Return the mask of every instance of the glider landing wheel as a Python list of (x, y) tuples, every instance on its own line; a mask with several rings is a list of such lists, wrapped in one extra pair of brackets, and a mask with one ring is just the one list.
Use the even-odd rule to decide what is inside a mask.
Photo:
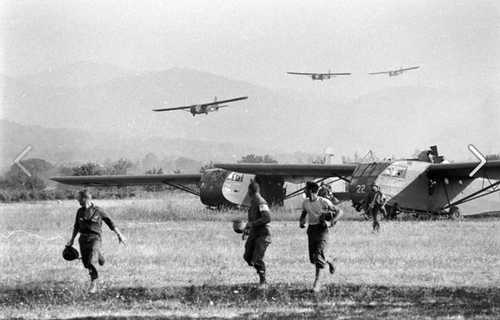
[(455, 206), (452, 206), (449, 211), (449, 215), (450, 219), (455, 220), (459, 220), (463, 218), (463, 217), (459, 208)]

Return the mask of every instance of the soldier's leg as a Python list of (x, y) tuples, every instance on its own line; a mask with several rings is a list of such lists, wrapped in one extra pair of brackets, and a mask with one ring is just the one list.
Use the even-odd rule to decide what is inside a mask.
[(97, 286), (98, 272), (96, 267), (99, 262), (100, 252), (100, 246), (101, 242), (99, 237), (91, 237), (81, 236), (79, 240), (80, 244), (80, 250), (82, 257), (82, 262), (84, 265), (84, 267), (88, 269), (91, 282), (89, 290), (90, 293), (93, 293), (97, 291)]
[(91, 265), (92, 255), (92, 247), (90, 242), (89, 239), (85, 238), (84, 236), (80, 236), (79, 241), (81, 258), (83, 266), (87, 269), (90, 269)]
[(101, 259), (103, 259), (101, 252), (101, 241), (100, 236), (96, 238), (92, 239), (91, 246), (92, 253), (91, 258), (91, 265), (95, 271), (93, 271), (95, 277), (94, 280), (98, 278), (97, 268), (96, 268), (98, 264), (101, 264)]
[(384, 216), (384, 219), (388, 217), (388, 215), (387, 211), (385, 207), (385, 205), (382, 205), (380, 208), (380, 213), (381, 211), (383, 218)]
[(329, 270), (330, 274), (334, 274), (336, 270), (334, 264), (335, 258), (332, 258), (332, 257), (330, 254), (327, 260), (326, 260)]
[(371, 208), (370, 210), (373, 221), (373, 231), (379, 231), (380, 226), (377, 218), (378, 212), (379, 211), (378, 208)]
[(102, 243), (100, 238), (95, 244), (94, 246), (94, 250), (96, 257), (97, 263), (101, 266), (103, 266), (105, 263), (105, 259), (102, 252)]
[[(91, 282), (89, 292), (94, 294), (97, 290), (97, 284), (98, 274), (97, 269), (96, 267), (98, 263), (102, 265), (101, 260), (102, 256), (100, 250), (101, 246), (101, 242), (100, 237), (97, 237), (92, 239), (91, 244), (91, 251), (92, 251), (90, 263), (89, 268), (89, 273), (91, 278)], [(102, 263), (104, 263), (103, 260)]]
[(243, 257), (249, 266), (253, 266), (253, 257), (255, 245), (255, 239), (253, 236), (249, 236), (246, 241), (245, 245), (245, 249)]
[(320, 268), (324, 268), (327, 262), (324, 253), (324, 249), (326, 248), (326, 244), (328, 239), (328, 229), (324, 227), (318, 227), (314, 226), (314, 228), (311, 228), (308, 232), (308, 240), (309, 258), (310, 262), (316, 266), (320, 266)]
[(315, 265), (321, 269), (325, 268), (327, 264), (327, 260), (325, 255), (326, 243), (327, 243), (325, 239), (318, 239), (315, 244)]
[(307, 233), (308, 239), (308, 250), (309, 260), (311, 264), (315, 264), (315, 240), (314, 235), (309, 229)]
[(253, 264), (259, 276), (260, 284), (263, 285), (266, 283), (266, 268), (264, 260), (265, 253), (268, 246), (269, 246), (270, 242), (266, 237), (260, 237), (255, 240), (255, 245), (252, 258)]
[(313, 291), (318, 292), (320, 289), (320, 278), (322, 271), (326, 265), (330, 266), (330, 262), (326, 260), (326, 255), (325, 253), (327, 245), (328, 235), (327, 231), (323, 231), (318, 234), (316, 240), (314, 244), (314, 251), (315, 265), (316, 269), (315, 278), (313, 286)]
[(90, 264), (88, 270), (89, 268), (89, 274), (92, 282), (93, 281), (98, 279), (98, 272), (96, 268), (93, 264)]
[[(319, 292), (320, 290), (320, 282), (321, 272), (324, 267), (324, 263), (322, 263), (320, 256), (319, 258), (319, 253), (317, 249), (316, 248), (315, 259), (315, 277), (312, 290), (315, 292)], [(319, 244), (317, 242), (316, 247), (317, 248)]]
[(322, 269), (317, 266), (315, 268), (315, 279), (314, 281), (312, 290), (315, 292), (319, 292), (320, 290), (320, 279), (321, 271)]
[[(328, 255), (325, 259), (326, 263), (328, 266), (329, 272), (330, 274), (334, 274), (336, 270), (335, 266), (334, 265), (335, 258), (331, 258), (333, 257), (330, 255)], [(325, 243), (325, 247), (326, 249), (326, 245)], [(324, 255), (326, 255), (325, 253)]]

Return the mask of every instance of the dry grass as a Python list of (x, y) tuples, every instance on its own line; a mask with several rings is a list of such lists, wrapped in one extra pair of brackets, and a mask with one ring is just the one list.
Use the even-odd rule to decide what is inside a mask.
[(204, 209), (200, 203), (188, 197), (164, 199), (98, 201), (100, 205), (110, 212), (129, 240), (127, 248), (119, 246), (111, 232), (105, 231), (103, 249), (108, 262), (101, 269), (101, 292), (93, 297), (86, 294), (87, 274), (78, 262), (66, 262), (61, 257), (61, 251), (70, 234), (76, 208), (76, 202), (55, 202), (1, 205), (0, 232), (4, 236), (13, 230), (24, 229), (36, 235), (15, 234), (0, 243), (0, 308), (2, 317), (71, 317), (75, 314), (101, 316), (155, 316), (248, 317), (258, 315), (264, 318), (344, 316), (358, 318), (380, 317), (405, 318), (460, 316), (496, 318), (500, 315), (500, 251), (499, 220), (406, 222), (385, 222), (381, 234), (372, 234), (368, 222), (348, 221), (340, 222), (332, 235), (330, 251), (337, 259), (338, 273), (326, 278), (326, 289), (318, 297), (307, 292), (313, 276), (313, 268), (307, 261), (305, 232), (297, 227), (296, 212), (278, 211), (272, 229), (274, 238), (267, 255), (270, 288), (264, 295), (254, 290), (255, 272), (242, 261), (243, 243), (238, 235), (231, 231), (230, 219), (245, 216), (243, 212), (230, 211), (221, 213)]

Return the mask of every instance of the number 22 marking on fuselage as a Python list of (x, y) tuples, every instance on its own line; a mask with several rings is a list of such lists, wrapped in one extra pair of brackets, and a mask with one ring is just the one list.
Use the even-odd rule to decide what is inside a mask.
[(361, 185), (356, 185), (355, 188), (356, 193), (365, 193), (365, 188), (367, 187), (363, 184), (359, 184)]

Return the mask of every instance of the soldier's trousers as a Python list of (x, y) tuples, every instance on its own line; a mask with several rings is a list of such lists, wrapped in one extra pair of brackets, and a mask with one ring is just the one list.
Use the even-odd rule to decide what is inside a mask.
[(267, 248), (271, 242), (269, 235), (256, 235), (251, 233), (247, 239), (245, 245), (244, 260), (247, 262), (249, 266), (253, 266), (259, 274), (264, 274), (266, 269), (264, 261), (264, 256)]
[(327, 263), (326, 254), (325, 252), (327, 248), (329, 235), (329, 231), (328, 227), (322, 224), (315, 225), (309, 225), (307, 230), (308, 242), (309, 256), (310, 262), (320, 269), (324, 268)]
[(380, 227), (380, 225), (378, 221), (378, 212), (381, 212), (384, 216), (386, 215), (385, 208), (377, 205), (373, 207), (375, 208), (369, 208), (369, 215), (372, 216), (373, 222), (373, 230), (375, 231), (379, 231)]
[(92, 281), (98, 278), (98, 273), (96, 267), (97, 263), (104, 264), (104, 259), (100, 251), (101, 249), (101, 237), (96, 234), (81, 234), (79, 238), (80, 252), (82, 260), (84, 267), (88, 269)]

